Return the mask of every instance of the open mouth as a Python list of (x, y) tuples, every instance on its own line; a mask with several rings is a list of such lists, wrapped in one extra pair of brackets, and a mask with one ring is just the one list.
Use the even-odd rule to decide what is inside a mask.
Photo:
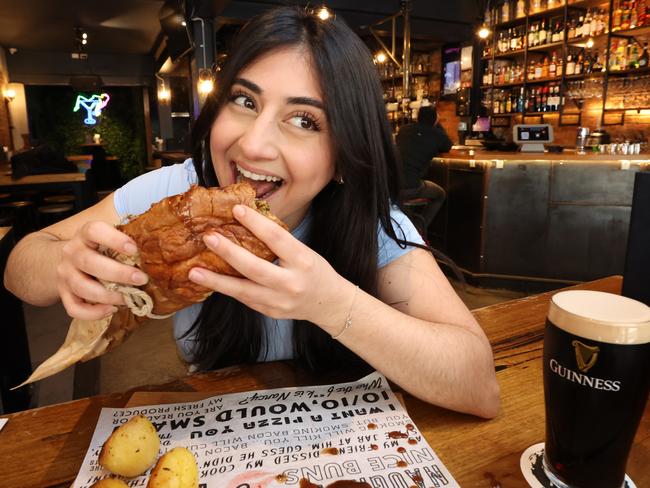
[(284, 181), (280, 178), (275, 176), (255, 173), (245, 169), (236, 163), (232, 163), (235, 171), (235, 180), (237, 183), (245, 181), (255, 188), (257, 198), (266, 199), (270, 196), (279, 188), (283, 185)]

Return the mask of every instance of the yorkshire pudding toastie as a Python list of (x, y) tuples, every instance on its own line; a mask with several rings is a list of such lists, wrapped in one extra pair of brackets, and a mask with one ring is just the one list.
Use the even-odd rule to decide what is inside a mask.
[(117, 290), (124, 294), (129, 307), (122, 307), (113, 315), (97, 321), (73, 320), (64, 343), (56, 353), (39, 366), (23, 385), (50, 376), (81, 360), (85, 361), (98, 356), (120, 344), (147, 317), (160, 318), (207, 298), (213, 291), (189, 281), (188, 274), (192, 267), (202, 267), (216, 272), (233, 276), (241, 276), (235, 269), (205, 247), (202, 239), (205, 233), (216, 232), (261, 258), (272, 262), (276, 257), (269, 248), (233, 217), (232, 208), (237, 204), (244, 204), (284, 227), (288, 227), (271, 213), (265, 201), (256, 199), (256, 190), (247, 183), (239, 183), (223, 188), (208, 188), (193, 186), (186, 193), (166, 198), (152, 205), (148, 211), (116, 227), (131, 237), (137, 244), (138, 254), (133, 257), (107, 250), (102, 251), (117, 260), (141, 268), (149, 277), (148, 283), (139, 288), (113, 283), (103, 283), (107, 288)]
[(139, 250), (139, 259), (135, 264), (149, 276), (149, 283), (142, 288), (154, 299), (154, 314), (167, 314), (206, 299), (212, 291), (190, 281), (187, 276), (192, 267), (202, 267), (220, 273), (235, 276), (242, 276), (222, 259), (206, 248), (202, 238), (206, 232), (216, 232), (261, 258), (272, 262), (276, 257), (267, 246), (233, 218), (232, 209), (236, 204), (242, 204), (254, 209), (280, 225), (287, 228), (278, 218), (271, 214), (267, 202), (256, 199), (255, 189), (246, 182), (222, 188), (207, 188), (195, 186), (185, 193), (167, 198), (155, 204), (145, 213), (117, 227), (135, 241)]

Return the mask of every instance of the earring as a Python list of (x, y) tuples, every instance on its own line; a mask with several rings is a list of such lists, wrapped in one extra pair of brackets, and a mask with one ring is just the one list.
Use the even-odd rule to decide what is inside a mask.
[(337, 184), (341, 185), (344, 184), (344, 178), (342, 176), (338, 176), (335, 180)]

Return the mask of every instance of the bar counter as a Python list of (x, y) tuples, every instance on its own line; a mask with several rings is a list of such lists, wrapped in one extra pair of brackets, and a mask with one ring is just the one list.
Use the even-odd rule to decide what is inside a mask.
[(455, 150), (433, 159), (429, 177), (447, 190), (447, 201), (430, 232), (433, 244), (439, 246), (471, 277), (487, 281), (499, 280), (571, 284), (623, 272), (635, 172), (650, 170), (650, 154), (632, 155), (593, 154), (579, 155), (574, 152), (551, 153), (508, 152)]

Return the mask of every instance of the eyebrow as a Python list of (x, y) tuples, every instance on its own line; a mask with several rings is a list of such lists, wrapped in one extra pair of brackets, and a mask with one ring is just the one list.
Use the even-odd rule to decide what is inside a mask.
[[(287, 99), (287, 103), (294, 105), (308, 105), (323, 110), (324, 108), (323, 103), (319, 100), (309, 97), (291, 97)], [(236, 78), (233, 83), (241, 85), (245, 87), (253, 92), (259, 96), (263, 91), (260, 86), (244, 78)]]

